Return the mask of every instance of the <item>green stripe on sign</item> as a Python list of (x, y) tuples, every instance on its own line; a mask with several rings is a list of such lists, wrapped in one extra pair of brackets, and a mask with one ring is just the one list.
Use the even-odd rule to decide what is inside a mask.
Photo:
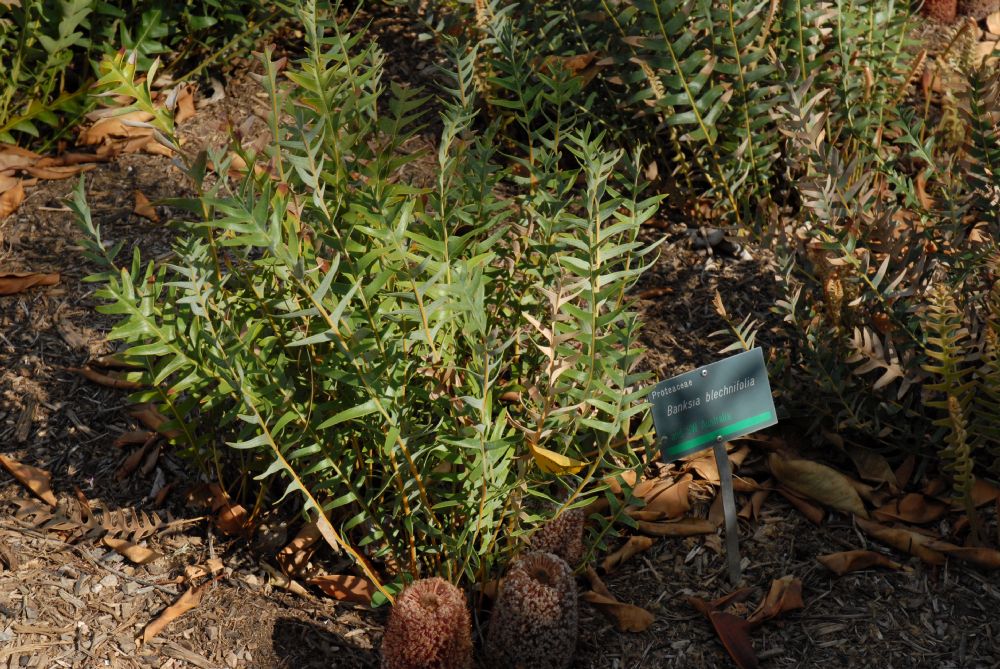
[(712, 432), (697, 436), (668, 448), (670, 452), (694, 448), (703, 444), (713, 441), (718, 437), (724, 437), (744, 430), (758, 424), (770, 420), (773, 416), (772, 412), (768, 411), (750, 417), (724, 427)]

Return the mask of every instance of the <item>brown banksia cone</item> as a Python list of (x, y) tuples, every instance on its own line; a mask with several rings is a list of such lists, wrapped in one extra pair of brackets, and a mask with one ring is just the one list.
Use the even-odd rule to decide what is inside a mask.
[(946, 23), (950, 23), (956, 20), (958, 0), (925, 0), (922, 9), (923, 14), (933, 19)]
[(396, 598), (384, 636), (382, 646), (382, 669), (470, 669), (472, 665), (471, 621), (464, 595), (460, 589), (443, 579), (435, 577), (415, 581)]
[(487, 636), (485, 650), (488, 665), (494, 669), (565, 669), (570, 666), (577, 640), (578, 628), (578, 611), (576, 583), (569, 565), (561, 558), (549, 552), (531, 552), (518, 559), (512, 566), (503, 581), (492, 615)]
[(585, 516), (583, 509), (575, 508), (564, 512), (557, 517), (549, 521), (532, 535), (530, 543), (531, 550), (547, 552), (557, 555), (571, 565), (577, 565), (583, 557), (583, 535)]

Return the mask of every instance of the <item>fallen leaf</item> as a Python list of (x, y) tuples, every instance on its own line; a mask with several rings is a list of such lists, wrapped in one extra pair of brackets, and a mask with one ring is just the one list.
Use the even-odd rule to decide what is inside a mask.
[(856, 446), (849, 446), (845, 450), (855, 466), (859, 476), (862, 480), (877, 484), (886, 484), (892, 493), (899, 493), (899, 484), (896, 475), (883, 456), (869, 449)]
[(884, 567), (896, 570), (903, 568), (901, 564), (890, 559), (881, 553), (869, 550), (853, 550), (823, 555), (816, 558), (822, 565), (839, 576), (852, 572), (864, 570), (873, 567)]
[(759, 665), (759, 661), (753, 649), (749, 634), (751, 626), (745, 619), (722, 611), (711, 611), (708, 617), (718, 637), (735, 664), (741, 669), (756, 669)]
[(983, 547), (972, 547), (956, 546), (942, 542), (932, 542), (928, 545), (934, 549), (961, 560), (972, 563), (978, 566), (990, 569), (1000, 569), (1000, 551), (991, 548)]
[(756, 667), (758, 660), (750, 642), (749, 633), (751, 626), (745, 619), (723, 611), (731, 605), (746, 601), (753, 592), (753, 588), (745, 587), (736, 590), (715, 600), (707, 601), (695, 596), (687, 596), (686, 600), (694, 608), (708, 618), (724, 647), (739, 667)]
[(168, 607), (144, 628), (139, 644), (144, 644), (156, 636), (168, 625), (183, 614), (199, 605), (205, 590), (213, 581), (209, 581), (202, 585), (188, 590), (173, 604)]
[(155, 223), (160, 220), (155, 208), (147, 197), (140, 190), (134, 190), (135, 205), (132, 212)]
[(872, 517), (878, 520), (885, 521), (895, 520), (915, 524), (924, 524), (936, 521), (948, 513), (949, 509), (948, 505), (932, 498), (928, 498), (919, 493), (910, 493), (903, 497), (872, 511)]
[(793, 491), (834, 509), (850, 513), (863, 518), (868, 518), (868, 513), (856, 489), (845, 476), (833, 468), (808, 460), (785, 458), (773, 452), (768, 460), (771, 471), (780, 482)]
[(155, 551), (135, 544), (126, 540), (114, 538), (105, 535), (103, 541), (106, 545), (125, 557), (135, 564), (144, 565), (159, 559), (163, 555)]
[(805, 607), (802, 598), (802, 583), (799, 578), (790, 575), (773, 580), (768, 594), (755, 611), (748, 617), (747, 622), (754, 626), (758, 625), (766, 620), (772, 619), (783, 613)]
[(57, 500), (50, 487), (51, 475), (48, 471), (32, 466), (21, 463), (5, 455), (0, 454), (0, 464), (12, 474), (17, 480), (34, 494), (53, 508), (57, 506)]
[(633, 494), (644, 500), (645, 504), (642, 510), (656, 513), (661, 518), (676, 518), (682, 516), (690, 510), (690, 504), (688, 495), (692, 479), (688, 477), (677, 481), (658, 479), (650, 485), (644, 486), (645, 480), (633, 489)]
[(559, 475), (568, 474), (574, 474), (580, 471), (587, 463), (580, 461), (533, 444), (529, 442), (529, 448), (536, 463), (543, 472)]
[(307, 563), (313, 552), (313, 547), (321, 537), (318, 525), (314, 522), (304, 524), (292, 541), (279, 551), (276, 558), (283, 571), (287, 574), (293, 575), (298, 574)]
[(713, 533), (718, 528), (710, 521), (705, 519), (689, 518), (683, 518), (677, 521), (657, 522), (636, 521), (638, 529), (645, 534), (653, 536), (689, 536)]
[(168, 421), (167, 417), (160, 413), (152, 403), (141, 404), (130, 410), (129, 415), (137, 419), (147, 427), (158, 432), (169, 439), (177, 438), (180, 434), (178, 430), (168, 430), (161, 427)]
[(250, 523), (249, 514), (242, 505), (226, 503), (217, 512), (215, 518), (215, 524), (222, 532), (228, 535), (244, 535), (248, 533)]
[(265, 562), (261, 562), (261, 565), (271, 578), (272, 585), (306, 598), (310, 596), (308, 591), (301, 584)]
[(319, 587), (324, 593), (333, 597), (338, 600), (365, 604), (369, 604), (375, 591), (373, 584), (367, 579), (352, 575), (324, 575), (306, 579), (307, 583)]
[(750, 501), (738, 512), (738, 517), (751, 521), (759, 517), (763, 504), (772, 491), (767, 488), (763, 488), (752, 493)]
[(129, 445), (138, 445), (146, 443), (150, 439), (158, 435), (157, 433), (144, 430), (135, 430), (119, 435), (112, 444), (119, 449)]
[(620, 631), (628, 631), (641, 632), (648, 628), (656, 618), (652, 613), (634, 605), (622, 603), (617, 600), (600, 578), (592, 567), (587, 566), (586, 573), (592, 589), (582, 594), (583, 599), (595, 605), (602, 614), (610, 618), (616, 625)]
[(32, 176), (37, 178), (49, 180), (58, 180), (70, 178), (79, 174), (96, 168), (95, 164), (79, 164), (77, 165), (67, 165), (35, 166), (25, 167), (24, 170)]
[(121, 378), (99, 372), (90, 368), (67, 368), (67, 371), (78, 373), (91, 381), (100, 385), (112, 388), (126, 390), (136, 390), (145, 387), (142, 383)]
[(224, 569), (224, 565), (221, 559), (217, 558), (209, 558), (204, 564), (194, 565), (189, 565), (184, 568), (184, 576), (187, 581), (191, 582), (209, 575), (214, 575), (220, 572)]
[[(978, 478), (974, 482), (971, 494), (972, 501), (975, 507), (979, 507), (990, 503), (994, 501), (1000, 501), (1000, 488), (985, 480)], [(954, 500), (953, 502), (956, 508), (962, 507), (962, 500)]]
[(916, 532), (906, 529), (889, 527), (873, 521), (858, 518), (854, 521), (867, 535), (880, 542), (919, 558), (929, 564), (939, 566), (945, 564), (945, 556), (940, 552), (931, 548), (926, 545), (930, 538)]
[(179, 91), (176, 101), (176, 109), (174, 117), (174, 123), (180, 124), (193, 117), (196, 113), (193, 93), (193, 89), (190, 85)]
[(692, 471), (701, 478), (713, 484), (719, 484), (720, 478), (717, 464), (715, 459), (714, 450), (710, 449), (692, 456), (682, 466), (684, 471)]
[(825, 517), (825, 510), (798, 494), (783, 486), (778, 486), (777, 491), (783, 496), (801, 513), (811, 522), (817, 526), (821, 525)]
[[(15, 294), (31, 287), (38, 286), (47, 286), (56, 285), (60, 280), (60, 274), (56, 272), (52, 273), (17, 272), (0, 274), (0, 295), (8, 295)], [(2, 202), (0, 202), (0, 218), (3, 218), (2, 209)]]
[(619, 549), (606, 557), (602, 563), (602, 568), (607, 572), (609, 572), (629, 559), (637, 554), (649, 549), (654, 544), (654, 540), (648, 537), (642, 536), (633, 536)]
[(914, 471), (916, 463), (916, 457), (910, 453), (896, 469), (894, 472), (896, 478), (900, 489), (906, 488)]
[(986, 24), (989, 31), (995, 35), (1000, 35), (1000, 11), (996, 11), (986, 17)]
[(655, 620), (655, 616), (646, 610), (634, 605), (620, 602), (591, 590), (583, 593), (582, 599), (594, 605), (600, 612), (613, 621), (619, 631), (628, 632), (641, 632), (647, 629)]

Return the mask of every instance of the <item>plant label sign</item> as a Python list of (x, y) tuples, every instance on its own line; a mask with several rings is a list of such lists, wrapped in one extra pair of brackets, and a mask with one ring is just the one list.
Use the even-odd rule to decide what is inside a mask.
[(731, 469), (724, 442), (774, 424), (777, 420), (761, 348), (755, 348), (657, 384), (650, 394), (655, 427), (662, 458), (667, 463), (712, 445), (719, 473), (725, 525), (727, 562), (730, 579), (734, 587), (740, 582), (741, 574), (738, 539), (738, 526)]
[(656, 385), (650, 395), (657, 439), (663, 461), (668, 463), (699, 450), (777, 424), (777, 418), (761, 348), (755, 348), (669, 379)]

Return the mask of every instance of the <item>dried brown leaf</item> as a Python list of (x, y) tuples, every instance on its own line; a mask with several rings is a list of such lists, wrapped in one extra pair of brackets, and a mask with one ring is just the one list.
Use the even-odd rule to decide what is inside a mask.
[(93, 382), (106, 387), (125, 390), (136, 390), (145, 387), (142, 383), (137, 382), (102, 373), (87, 367), (82, 368), (67, 368), (67, 371), (76, 372)]
[(868, 513), (859, 494), (848, 478), (833, 468), (808, 460), (785, 458), (776, 453), (772, 453), (768, 460), (771, 471), (781, 483), (793, 491), (834, 509), (854, 514), (862, 518), (868, 518)]
[(314, 550), (314, 546), (321, 537), (318, 525), (314, 522), (309, 522), (302, 527), (292, 541), (282, 548), (277, 555), (277, 561), (285, 573), (292, 575), (297, 575), (307, 563)]
[(646, 502), (642, 510), (656, 513), (662, 518), (677, 518), (682, 516), (690, 510), (690, 504), (688, 496), (691, 483), (690, 476), (677, 481), (658, 479), (648, 486), (644, 486), (646, 481), (641, 482), (632, 493)]
[(765, 598), (754, 612), (746, 621), (752, 625), (758, 625), (764, 621), (772, 619), (783, 613), (805, 607), (802, 598), (802, 583), (799, 578), (790, 575), (773, 580), (770, 590)]
[(856, 518), (856, 523), (867, 535), (880, 542), (915, 556), (929, 564), (940, 566), (945, 563), (945, 556), (940, 552), (927, 546), (931, 538), (917, 532), (902, 528), (892, 528), (873, 521)]
[(940, 501), (926, 497), (919, 493), (911, 493), (879, 508), (872, 512), (872, 518), (882, 521), (901, 521), (914, 524), (924, 524), (936, 521), (948, 513), (950, 506)]
[(707, 519), (689, 518), (683, 518), (677, 521), (663, 522), (655, 522), (637, 521), (638, 530), (645, 534), (653, 536), (689, 536), (712, 533), (716, 531), (716, 525)]
[(23, 485), (39, 498), (53, 508), (57, 507), (57, 500), (50, 487), (51, 475), (48, 471), (32, 466), (21, 463), (5, 455), (0, 454), (0, 464), (6, 469)]
[(995, 35), (1000, 35), (1000, 11), (996, 11), (986, 17), (986, 24), (989, 31)]
[(78, 164), (76, 165), (69, 165), (33, 166), (25, 167), (24, 170), (32, 176), (37, 178), (49, 180), (58, 180), (70, 178), (79, 174), (96, 168), (95, 164)]
[(655, 616), (648, 611), (632, 604), (623, 603), (600, 593), (591, 590), (583, 593), (582, 599), (594, 605), (604, 615), (614, 622), (618, 630), (624, 632), (643, 632), (655, 621)]
[(162, 557), (162, 554), (151, 549), (143, 547), (126, 540), (114, 538), (105, 535), (103, 541), (106, 545), (136, 564), (143, 565), (150, 563)]
[(138, 644), (144, 644), (156, 636), (173, 621), (188, 611), (198, 606), (206, 589), (212, 582), (210, 581), (195, 588), (191, 588), (181, 595), (176, 602), (168, 607), (156, 618), (149, 623), (144, 629)]
[(815, 558), (825, 567), (839, 576), (852, 572), (864, 570), (873, 567), (884, 567), (896, 570), (903, 568), (901, 564), (892, 560), (883, 554), (869, 550), (852, 550), (819, 556)]
[(648, 537), (642, 536), (633, 536), (619, 549), (606, 557), (602, 563), (602, 567), (605, 571), (609, 572), (629, 559), (637, 554), (649, 549), (654, 544), (654, 540)]
[(135, 204), (132, 212), (155, 223), (160, 220), (155, 208), (147, 197), (140, 190), (135, 190), (134, 193)]
[(779, 485), (777, 491), (783, 496), (801, 513), (811, 522), (815, 525), (821, 525), (825, 517), (825, 510), (821, 507), (814, 504), (809, 500), (787, 488)]
[(717, 635), (736, 665), (741, 669), (756, 669), (759, 665), (759, 661), (753, 649), (749, 634), (750, 624), (742, 618), (722, 611), (711, 611), (708, 616)]
[(337, 575), (324, 575), (306, 579), (307, 583), (319, 587), (324, 593), (342, 601), (346, 601), (363, 604), (369, 604), (376, 589), (370, 580), (353, 575)]
[(179, 91), (176, 101), (176, 109), (174, 118), (175, 124), (180, 124), (193, 117), (196, 113), (193, 91), (193, 87), (188, 86)]
[[(56, 285), (60, 280), (60, 274), (56, 272), (50, 273), (20, 272), (12, 272), (8, 273), (0, 274), (0, 295), (9, 295), (18, 293), (28, 288), (36, 286), (47, 286)], [(0, 219), (3, 219), (2, 206), (2, 202), (0, 202)]]
[(863, 480), (877, 485), (886, 484), (893, 493), (899, 492), (899, 483), (895, 473), (883, 456), (869, 449), (856, 446), (849, 446), (845, 449), (854, 464), (859, 476)]

